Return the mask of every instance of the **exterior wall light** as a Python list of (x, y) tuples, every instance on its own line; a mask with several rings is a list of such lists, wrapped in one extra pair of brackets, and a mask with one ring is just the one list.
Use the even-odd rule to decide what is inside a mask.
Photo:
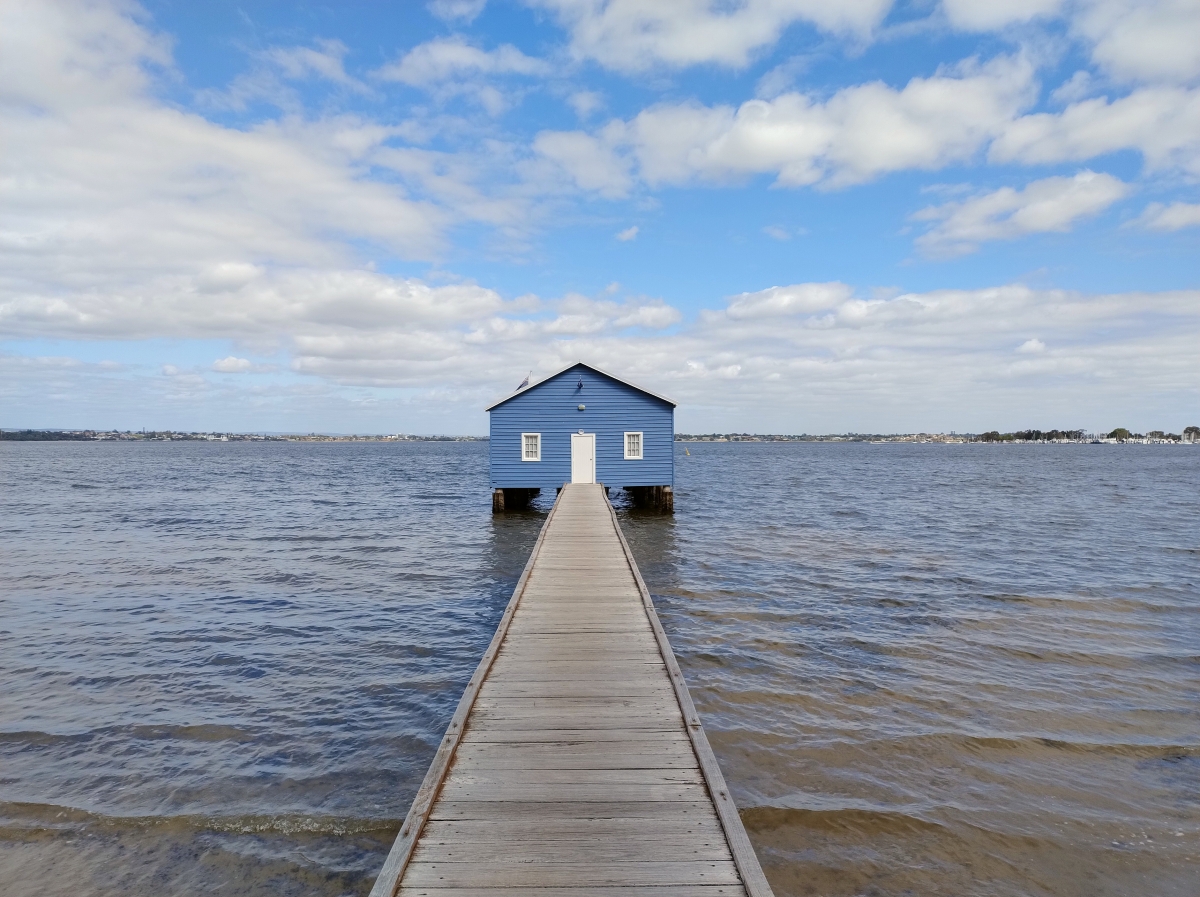
[(580, 411), (584, 411), (586, 406), (583, 404), (579, 404), (578, 406), (578, 410)]

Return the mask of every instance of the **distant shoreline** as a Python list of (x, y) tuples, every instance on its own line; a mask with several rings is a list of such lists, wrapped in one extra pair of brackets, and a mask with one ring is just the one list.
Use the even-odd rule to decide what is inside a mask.
[(488, 437), (435, 435), (431, 436), (404, 434), (307, 434), (208, 432), (144, 431), (115, 431), (36, 429), (0, 429), (0, 441), (120, 441), (133, 442), (156, 441), (249, 442), (463, 442), (488, 441)]
[[(755, 434), (747, 433), (675, 434), (674, 441), (680, 443), (775, 443), (816, 442), (935, 444), (997, 443), (1008, 444), (1200, 444), (1200, 435), (1190, 426), (1182, 435), (1153, 431), (1147, 435), (1133, 433), (1120, 437), (1102, 433), (1087, 434), (1082, 431), (1024, 431), (1002, 434), (992, 431), (983, 434), (935, 433), (886, 434)], [(489, 442), (489, 436), (387, 434), (318, 434), (146, 431), (116, 431), (0, 428), (0, 441), (50, 442), (81, 441), (163, 442), (168, 441), (232, 442)]]
[(1149, 435), (1133, 434), (1127, 438), (1114, 438), (1102, 433), (1065, 437), (1022, 438), (1013, 434), (1005, 434), (997, 439), (992, 433), (976, 434), (913, 433), (909, 434), (840, 434), (818, 435), (730, 434), (708, 434), (704, 435), (676, 434), (675, 441), (684, 443), (741, 442), (766, 443), (793, 442), (842, 442), (880, 444), (889, 443), (920, 444), (1189, 444), (1200, 444), (1200, 439), (1188, 434), (1181, 435), (1173, 434)]

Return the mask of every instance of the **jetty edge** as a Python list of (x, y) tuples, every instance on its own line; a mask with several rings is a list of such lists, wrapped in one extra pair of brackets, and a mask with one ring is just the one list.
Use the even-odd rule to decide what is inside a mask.
[(650, 596), (602, 484), (564, 485), (547, 519), (488, 648), (472, 676), (372, 890), (373, 897), (480, 897), (484, 894), (537, 892), (542, 897), (773, 897), (739, 817)]

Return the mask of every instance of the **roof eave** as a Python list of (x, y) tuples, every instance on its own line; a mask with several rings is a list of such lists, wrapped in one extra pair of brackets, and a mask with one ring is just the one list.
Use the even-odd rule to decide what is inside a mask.
[(483, 410), (488, 412), (530, 390), (537, 386), (578, 366), (582, 366), (669, 404), (673, 408), (678, 407), (678, 403), (667, 397), (647, 389), (626, 379), (584, 362), (574, 362), (513, 393), (494, 402)]

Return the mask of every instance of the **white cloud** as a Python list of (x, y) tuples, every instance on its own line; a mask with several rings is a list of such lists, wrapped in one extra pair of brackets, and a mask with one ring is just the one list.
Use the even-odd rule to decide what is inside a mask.
[(378, 96), (371, 87), (346, 72), (344, 62), (349, 51), (345, 44), (337, 40), (317, 39), (312, 46), (274, 46), (252, 54), (252, 69), (238, 75), (224, 88), (209, 87), (196, 92), (197, 104), (210, 109), (245, 111), (256, 103), (264, 103), (294, 115), (302, 115), (304, 106), (301, 94), (291, 82), (304, 81), (323, 81), (350, 92), (373, 98)]
[(559, 140), (556, 157), (582, 187), (623, 196), (630, 188), (629, 170), (635, 162), (642, 180), (651, 186), (686, 183), (696, 179), (719, 183), (759, 174), (773, 174), (781, 187), (821, 183), (834, 186), (865, 182), (885, 173), (908, 169), (933, 169), (972, 158), (992, 138), (1005, 132), (1016, 115), (1036, 97), (1032, 66), (1026, 59), (1002, 57), (982, 65), (972, 59), (927, 78), (914, 78), (900, 91), (878, 82), (844, 88), (823, 102), (803, 93), (787, 93), (770, 100), (750, 100), (737, 108), (690, 103), (649, 107), (627, 122), (612, 121), (593, 135), (578, 132), (543, 132), (534, 146), (553, 146)]
[(1072, 77), (1057, 88), (1050, 95), (1052, 100), (1058, 103), (1067, 104), (1084, 99), (1093, 91), (1094, 80), (1089, 72), (1081, 70), (1075, 72)]
[(1063, 8), (1065, 0), (1006, 0), (998, 3), (993, 0), (942, 0), (942, 7), (951, 24), (964, 30), (987, 31), (1001, 28), (1015, 24), (1028, 22), (1038, 17), (1055, 15)]
[(264, 267), (243, 262), (223, 262), (209, 267), (200, 271), (195, 278), (195, 289), (201, 293), (224, 293), (242, 288), (264, 274)]
[(128, 17), (96, 4), (9, 3), (0, 5), (0, 115), (0, 249), (7, 302), (85, 290), (116, 293), (130, 306), (146, 301), (147, 284), (158, 278), (193, 278), (197, 290), (210, 290), (213, 278), (249, 276), (254, 265), (345, 262), (354, 257), (345, 240), (361, 241), (411, 259), (436, 255), (452, 216), (432, 203), (411, 200), (397, 186), (365, 180), (361, 159), (391, 135), (387, 128), (349, 117), (314, 123), (288, 117), (243, 130), (224, 127), (157, 101), (144, 63), (167, 64), (160, 41)]
[(344, 69), (344, 59), (348, 51), (346, 45), (336, 40), (318, 40), (315, 47), (273, 47), (263, 52), (263, 58), (275, 65), (286, 78), (299, 79), (315, 76), (362, 93), (369, 93), (370, 89), (357, 79), (349, 75)]
[[(461, 218), (497, 226), (507, 233), (524, 235), (533, 224), (529, 196), (504, 186), (514, 160), (514, 151), (498, 141), (490, 141), (487, 148), (491, 152), (482, 156), (469, 152), (450, 152), (411, 147), (382, 146), (370, 150), (369, 157), (372, 164), (400, 175), (421, 192)], [(493, 185), (489, 191), (480, 183)]]
[[(722, 411), (726, 419), (764, 420), (774, 402), (789, 410), (779, 416), (806, 422), (809, 433), (844, 428), (919, 427), (931, 408), (954, 409), (954, 420), (987, 429), (998, 416), (1038, 414), (1056, 409), (1081, 425), (1127, 413), (1144, 420), (1149, 410), (1174, 416), (1184, 396), (1195, 397), (1194, 345), (1200, 337), (1200, 291), (1090, 295), (1014, 285), (980, 290), (947, 290), (875, 300), (858, 299), (845, 284), (798, 284), (732, 298), (725, 309), (704, 313), (694, 327), (686, 327), (669, 348), (693, 367), (672, 363), (663, 388), (674, 396)], [(1046, 348), (1013, 356), (1013, 345), (1030, 344), (1030, 331)], [(755, 410), (739, 416), (739, 401)], [(737, 365), (736, 377), (717, 373)], [(1147, 407), (1138, 409), (1139, 395), (1147, 397)], [(946, 421), (944, 410), (932, 416)]]
[(1148, 205), (1136, 223), (1149, 230), (1162, 231), (1174, 231), (1193, 226), (1200, 226), (1200, 204), (1192, 204), (1176, 202), (1169, 205), (1154, 202)]
[(1074, 24), (1076, 32), (1093, 44), (1092, 60), (1117, 77), (1128, 80), (1180, 84), (1200, 78), (1200, 5), (1192, 0), (1093, 0), (1081, 3)]
[(594, 91), (576, 91), (569, 96), (568, 101), (580, 119), (586, 119), (605, 106), (605, 100), (602, 94)]
[(989, 160), (1001, 163), (1041, 164), (1083, 160), (1122, 150), (1135, 150), (1141, 153), (1149, 169), (1180, 168), (1192, 174), (1200, 174), (1200, 90), (1161, 87), (1139, 89), (1125, 97), (1112, 101), (1104, 97), (1085, 100), (1070, 105), (1060, 113), (1035, 113), (1017, 119), (990, 145)]
[(635, 225), (616, 233), (615, 237), (618, 241), (627, 242), (634, 240), (637, 236), (639, 232), (639, 227)]
[(853, 289), (844, 283), (832, 282), (828, 283), (808, 283), (782, 287), (775, 287), (752, 293), (744, 293), (731, 298), (725, 313), (730, 319), (776, 318), (784, 316), (810, 315), (831, 310), (851, 300)]
[(212, 370), (221, 373), (243, 373), (248, 372), (253, 369), (253, 364), (250, 360), (233, 356), (228, 357), (214, 361), (212, 365)]
[(810, 66), (813, 60), (808, 56), (796, 56), (775, 67), (759, 78), (756, 87), (755, 93), (758, 98), (765, 99), (772, 99), (793, 89), (796, 81)]
[(777, 225), (769, 225), (762, 228), (763, 233), (771, 237), (776, 240), (783, 241), (790, 240), (792, 235), (787, 229)]
[(433, 15), (446, 21), (462, 21), (468, 23), (472, 22), (485, 8), (487, 0), (430, 0), (427, 6)]
[(439, 38), (417, 46), (396, 61), (384, 66), (372, 74), (381, 81), (402, 83), (427, 90), (442, 102), (460, 96), (472, 99), (493, 116), (498, 116), (514, 105), (521, 93), (510, 89), (504, 89), (492, 82), (507, 76), (543, 76), (550, 72), (549, 66), (544, 61), (528, 57), (514, 46), (506, 44), (488, 52), (469, 43), (461, 35), (447, 38)]
[(284, 339), (296, 335), (363, 329), (385, 332), (392, 328), (408, 331), (418, 343), (422, 332), (456, 326), (516, 306), (503, 302), (495, 292), (469, 284), (432, 287), (417, 280), (394, 278), (371, 271), (330, 268), (315, 269), (287, 268), (219, 289), (199, 286), (207, 274), (183, 275), (172, 272), (146, 279), (134, 293), (117, 283), (81, 284), (68, 288), (56, 285), (37, 290), (32, 287), (0, 294), (0, 335), (18, 338), (32, 337), (133, 339), (159, 337), (181, 338)]
[(1036, 18), (1062, 17), (1067, 20), (1070, 33), (1090, 49), (1093, 63), (1120, 80), (1182, 85), (1200, 77), (1200, 5), (1191, 0), (1009, 0), (1001, 4), (990, 0), (943, 0), (942, 7), (950, 24), (965, 30), (988, 31), (1029, 22)]
[(808, 22), (826, 32), (863, 40), (881, 23), (891, 6), (891, 0), (844, 0), (838, 4), (815, 0), (660, 0), (650, 3), (639, 0), (528, 0), (531, 4), (552, 10), (571, 33), (571, 48), (578, 57), (594, 59), (606, 66), (624, 72), (640, 72), (656, 65), (685, 66), (707, 62), (737, 68), (747, 65), (756, 52), (774, 44), (786, 28), (797, 22)]
[(534, 151), (560, 168), (580, 189), (596, 192), (608, 198), (619, 198), (627, 195), (632, 185), (629, 160), (615, 151), (610, 141), (603, 136), (595, 137), (581, 131), (567, 132), (543, 131), (536, 136), (533, 145)]
[(983, 242), (1015, 239), (1032, 233), (1065, 232), (1079, 219), (1096, 215), (1127, 194), (1128, 186), (1110, 175), (1085, 170), (1072, 177), (1054, 177), (1032, 182), (1019, 191), (1006, 187), (981, 196), (927, 208), (913, 215), (913, 220), (938, 222), (931, 230), (917, 239), (916, 244), (925, 253), (932, 256), (956, 256), (976, 251)]
[[(484, 154), (449, 154), (397, 144), (401, 127), (345, 116), (313, 120), (291, 115), (241, 128), (225, 127), (157, 100), (154, 68), (171, 65), (162, 42), (117, 6), (28, 3), (0, 4), (0, 263), (0, 317), (10, 329), (60, 327), (86, 334), (161, 332), (160, 312), (179, 316), (181, 334), (207, 315), (206, 298), (277, 283), (287, 270), (313, 270), (352, 278), (368, 252), (417, 259), (437, 258), (444, 246), (444, 233), (455, 221), (478, 221), (498, 228), (503, 239), (520, 242), (533, 224), (531, 190), (503, 185), (511, 175), (514, 151), (491, 139)], [(249, 312), (217, 303), (211, 308), (215, 331)], [(430, 199), (415, 199), (396, 182), (402, 181)], [(488, 194), (475, 183), (490, 176)]]
[(661, 330), (681, 322), (683, 317), (678, 309), (659, 301), (646, 304), (638, 304), (619, 314), (613, 318), (613, 325), (617, 328), (626, 328), (635, 327), (650, 330)]
[(488, 52), (474, 46), (459, 36), (432, 40), (417, 46), (396, 61), (384, 66), (375, 72), (375, 76), (385, 81), (394, 81), (417, 87), (432, 87), (445, 82), (487, 76), (512, 75), (537, 76), (548, 73), (548, 65), (543, 61), (529, 57), (512, 45), (506, 44)]
[[(377, 274), (298, 271), (287, 277), (267, 274), (228, 294), (208, 298), (209, 315), (181, 296), (156, 298), (140, 310), (92, 296), (63, 297), (66, 309), (43, 305), (3, 324), (5, 331), (68, 338), (91, 334), (206, 336), (246, 341), (276, 336), (292, 360), (291, 372), (311, 378), (303, 401), (292, 386), (276, 385), (276, 399), (259, 392), (223, 393), (225, 408), (240, 407), (246, 400), (290, 404), (295, 420), (313, 421), (303, 409), (352, 395), (329, 390), (383, 387), (413, 389), (403, 414), (456, 422), (441, 431), (483, 430), (481, 406), (534, 367), (535, 377), (582, 358), (680, 399), (680, 428), (790, 431), (905, 430), (933, 427), (990, 429), (1061, 417), (1074, 426), (1121, 419), (1164, 425), (1195, 398), (1195, 347), (1200, 341), (1200, 291), (1091, 295), (1019, 286), (904, 294), (887, 299), (864, 299), (843, 283), (796, 284), (736, 295), (690, 322), (666, 302), (636, 298), (620, 301), (571, 295), (555, 301), (506, 301), (492, 292), (472, 285), (439, 288)], [(76, 396), (103, 391), (110, 408), (132, 400), (180, 409), (179, 419), (241, 381), (170, 366), (171, 391), (108, 379), (76, 363), (57, 362), (48, 381), (46, 364), (0, 356), (0, 396), (30, 395), (36, 378), (41, 396), (51, 380)], [(366, 410), (348, 427), (362, 430)]]

